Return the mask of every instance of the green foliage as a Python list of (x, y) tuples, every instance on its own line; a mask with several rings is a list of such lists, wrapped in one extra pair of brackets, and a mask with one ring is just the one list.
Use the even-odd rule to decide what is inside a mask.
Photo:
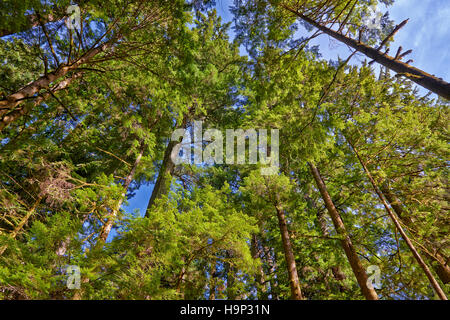
[[(23, 100), (13, 109), (0, 109), (1, 121), (17, 110), (21, 116), (0, 129), (0, 299), (290, 299), (289, 269), (277, 214), (283, 210), (303, 296), (307, 299), (363, 299), (362, 295), (322, 196), (309, 170), (308, 162), (316, 164), (364, 267), (379, 265), (382, 273), (382, 286), (376, 291), (381, 299), (435, 299), (434, 292), (382, 206), (354, 150), (360, 155), (409, 235), (446, 292), (442, 270), (450, 256), (448, 238), (448, 102), (419, 96), (411, 84), (382, 70), (377, 78), (369, 65), (354, 66), (320, 59), (320, 52), (298, 33), (309, 26), (299, 22), (280, 5), (296, 5), (297, 1), (236, 1), (234, 8), (236, 39), (229, 39), (231, 24), (223, 24), (209, 1), (80, 1), (83, 29), (77, 33), (66, 28), (63, 18), (68, 1), (3, 1), (1, 7), (0, 32), (12, 32), (0, 40), (0, 101), (5, 101), (28, 84), (73, 64), (100, 44), (109, 47)], [(280, 129), (280, 170), (276, 175), (262, 176), (258, 165), (211, 164), (167, 166), (168, 141), (175, 128), (192, 128), (193, 122), (203, 120), (203, 129), (251, 128)], [(317, 9), (324, 1), (306, 1), (297, 9), (320, 20), (335, 19), (354, 37), (372, 3), (393, 3), (386, 1), (359, 1), (353, 10), (343, 1)], [(385, 15), (382, 30), (364, 34), (362, 41), (375, 46), (392, 30), (392, 22)], [(161, 194), (146, 211), (147, 195), (141, 210), (126, 205), (142, 195), (144, 189)], [(81, 267), (81, 288), (73, 290), (67, 287), (69, 264)], [(43, 20), (39, 25), (29, 18), (38, 12)], [(57, 89), (66, 80), (74, 80), (65, 89)], [(239, 54), (245, 46), (250, 57)]]

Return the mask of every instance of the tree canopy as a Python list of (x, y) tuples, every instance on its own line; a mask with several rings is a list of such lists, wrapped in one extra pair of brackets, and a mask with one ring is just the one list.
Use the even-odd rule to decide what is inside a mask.
[[(394, 57), (388, 55), (396, 34), (406, 22), (394, 21), (387, 14), (380, 17), (380, 27), (372, 30), (364, 24), (374, 5), (395, 5), (393, 0), (338, 1), (334, 0), (235, 0), (230, 9), (234, 21), (224, 23), (211, 0), (134, 0), (24, 1), (4, 0), (0, 6), (0, 299), (298, 299), (319, 300), (342, 299), (447, 299), (450, 281), (449, 204), (449, 84), (402, 60), (408, 53), (399, 49)], [(258, 143), (258, 163), (222, 160), (220, 152), (228, 147), (230, 130), (243, 129), (245, 150), (236, 156), (251, 159), (252, 135)], [(346, 60), (326, 61), (311, 40), (323, 33), (350, 46), (353, 52)], [(185, 163), (174, 163), (179, 141), (171, 138), (180, 130), (192, 136), (192, 157)], [(275, 172), (266, 171), (261, 154), (279, 157)], [(76, 287), (68, 285), (70, 265), (80, 269)], [(194, 161), (205, 149), (213, 150), (215, 162)], [(356, 52), (364, 54), (366, 59), (358, 64), (349, 63)], [(195, 124), (202, 123), (203, 140), (196, 141)], [(131, 205), (138, 196), (145, 195), (139, 207)], [(417, 84), (431, 91), (425, 96)]]

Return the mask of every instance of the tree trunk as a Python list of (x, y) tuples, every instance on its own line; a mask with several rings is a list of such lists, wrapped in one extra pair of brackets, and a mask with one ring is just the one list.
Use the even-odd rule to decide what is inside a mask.
[(147, 147), (145, 143), (142, 141), (140, 142), (141, 147), (138, 155), (136, 158), (132, 168), (131, 169), (124, 182), (123, 187), (124, 190), (116, 206), (111, 213), (108, 218), (99, 236), (99, 241), (102, 243), (106, 242), (106, 240), (112, 228), (115, 219), (126, 196), (127, 191), (129, 186), (132, 181), (137, 168), (140, 162), (144, 152)]
[(235, 275), (236, 271), (234, 266), (230, 264), (227, 260), (231, 259), (233, 256), (233, 252), (230, 250), (226, 250), (225, 255), (227, 259), (224, 261), (224, 265), (226, 280), (226, 292), (227, 300), (235, 300), (236, 298), (236, 294), (234, 288), (233, 289), (235, 282)]
[[(12, 29), (6, 28), (0, 29), (0, 37), (8, 36), (16, 33), (23, 32), (29, 30), (34, 27), (36, 27), (40, 25), (39, 20), (36, 14), (25, 15), (26, 20), (24, 24), (20, 25), (17, 29)], [(42, 17), (42, 23), (46, 23), (56, 21), (60, 19), (62, 19), (62, 17), (55, 17), (54, 15), (50, 14)]]
[(277, 279), (273, 276), (275, 273), (277, 268), (276, 261), (276, 257), (274, 253), (272, 256), (271, 248), (267, 246), (266, 240), (262, 239), (263, 244), (264, 258), (267, 264), (269, 278), (268, 282), (270, 286), (270, 299), (275, 300), (279, 300), (278, 284)]
[[(15, 121), (21, 117), (29, 113), (34, 107), (38, 106), (48, 98), (53, 95), (51, 93), (47, 92), (42, 95), (36, 98), (36, 100), (32, 103), (28, 103), (18, 108), (17, 108), (10, 112), (5, 114), (0, 120), (0, 132), (5, 128), (11, 123)], [(74, 74), (70, 77), (62, 81), (55, 86), (49, 90), (53, 93), (65, 89), (76, 79), (81, 77), (83, 73), (79, 72)]]
[[(171, 158), (171, 154), (174, 148), (180, 141), (170, 141), (165, 151), (162, 164), (150, 198), (147, 207), (145, 216), (149, 217), (151, 209), (155, 201), (163, 195), (167, 194), (166, 185), (166, 181), (167, 175), (172, 175), (174, 170), (175, 166)], [(181, 128), (185, 128), (188, 121), (188, 115), (185, 115), (182, 122)]]
[(276, 208), (279, 224), (280, 231), (282, 239), (284, 252), (287, 266), (291, 291), (291, 296), (293, 300), (301, 300), (303, 299), (300, 286), (296, 265), (295, 259), (290, 239), (285, 216), (284, 212), (277, 204)]
[[(257, 294), (258, 300), (267, 300), (268, 298), (267, 293), (267, 289), (265, 285), (265, 276), (262, 264), (258, 265), (258, 270), (255, 278), (256, 282)], [(260, 254), (261, 250), (259, 248), (257, 235), (255, 233), (252, 237), (251, 242), (251, 250), (252, 258), (255, 260), (260, 260), (262, 263)]]
[[(320, 212), (318, 209), (317, 213), (317, 217), (320, 228), (322, 232), (323, 236), (328, 237), (330, 236), (329, 232), (328, 227), (326, 224), (325, 216), (323, 212)], [(331, 267), (331, 269), (334, 279), (338, 281), (342, 281), (346, 279), (346, 276), (342, 271), (339, 265), (336, 265)], [(339, 284), (339, 289), (341, 292), (346, 290), (349, 288), (346, 288), (344, 284)]]
[(167, 175), (172, 175), (174, 170), (175, 166), (170, 157), (173, 149), (179, 142), (175, 141), (170, 141), (165, 151), (163, 161), (156, 181), (150, 198), (147, 207), (145, 216), (148, 217), (150, 214), (151, 209), (155, 201), (163, 195), (167, 194), (166, 183)]
[[(410, 216), (406, 214), (399, 199), (391, 192), (387, 186), (381, 184), (380, 189), (386, 199), (400, 220), (404, 222), (407, 227), (414, 228), (414, 223)], [(423, 250), (423, 252), (427, 257), (430, 261), (439, 263), (434, 267), (437, 274), (443, 283), (446, 284), (450, 282), (450, 268), (447, 264), (448, 259), (441, 254), (436, 248), (432, 248), (433, 255), (430, 255), (427, 250)]]
[[(105, 243), (114, 223), (114, 220), (117, 215), (124, 200), (125, 199), (127, 190), (133, 178), (137, 168), (140, 162), (144, 152), (147, 146), (141, 140), (141, 146), (140, 151), (134, 162), (133, 166), (130, 171), (125, 180), (123, 186), (124, 190), (116, 206), (111, 213), (108, 218), (105, 224), (100, 232), (99, 238), (95, 246), (96, 249), (100, 249)], [(75, 293), (72, 300), (81, 300), (84, 292), (82, 288), (79, 288)], [(81, 280), (82, 283), (88, 283), (90, 278), (84, 276)]]
[(400, 219), (408, 224), (412, 225), (415, 223), (414, 222), (410, 216), (405, 214), (401, 203), (397, 197), (392, 193), (386, 185), (382, 185), (381, 184), (380, 189), (385, 197), (388, 201)]
[(403, 229), (398, 219), (395, 214), (391, 210), (383, 196), (381, 191), (377, 185), (366, 165), (360, 156), (358, 152), (351, 142), (347, 138), (347, 141), (350, 145), (358, 159), (365, 172), (371, 183), (376, 193), (386, 210), (388, 214), (391, 218), (395, 226), (408, 246), (414, 257), (420, 266), (424, 271), (432, 286), (437, 294), (441, 300), (447, 300), (447, 297), (434, 277), (426, 264)]
[(373, 286), (368, 286), (368, 277), (365, 270), (358, 257), (356, 251), (348, 234), (339, 213), (334, 205), (323, 180), (317, 168), (311, 163), (309, 163), (310, 170), (315, 180), (317, 186), (321, 194), (322, 198), (331, 217), (336, 230), (339, 236), (342, 237), (341, 243), (362, 292), (366, 299), (371, 300), (378, 300), (378, 296)]
[(216, 298), (215, 294), (216, 290), (216, 267), (215, 262), (212, 262), (211, 265), (210, 271), (209, 290), (209, 295), (208, 299), (211, 300), (215, 300)]
[(105, 51), (112, 46), (116, 38), (112, 38), (106, 42), (89, 50), (77, 60), (71, 64), (67, 65), (61, 64), (56, 70), (45, 75), (25, 86), (13, 94), (6, 97), (6, 99), (0, 100), (0, 116), (2, 117), (6, 114), (11, 112), (19, 105), (25, 101), (25, 99), (29, 98), (36, 94), (42, 89), (48, 88), (51, 83), (66, 75), (71, 71), (73, 71), (89, 61), (98, 54)]
[(346, 36), (322, 25), (292, 8), (286, 5), (282, 4), (282, 7), (291, 12), (306, 22), (312, 25), (321, 31), (354, 49), (379, 63), (384, 66), (400, 74), (405, 76), (412, 81), (425, 88), (447, 99), (450, 99), (450, 84), (443, 80), (401, 61), (367, 45)]

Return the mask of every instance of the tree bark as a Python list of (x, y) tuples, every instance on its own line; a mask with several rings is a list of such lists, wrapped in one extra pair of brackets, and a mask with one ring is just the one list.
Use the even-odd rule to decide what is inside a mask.
[(123, 187), (124, 190), (116, 206), (111, 213), (108, 218), (99, 236), (99, 241), (102, 243), (106, 242), (106, 240), (112, 228), (115, 219), (126, 196), (126, 194), (130, 184), (132, 181), (135, 174), (136, 170), (147, 147), (145, 143), (141, 140), (141, 147), (138, 155), (136, 158), (132, 168), (131, 169), (124, 182)]
[(336, 230), (339, 236), (342, 237), (341, 243), (362, 292), (366, 299), (371, 300), (378, 300), (378, 296), (373, 286), (368, 286), (368, 277), (366, 272), (358, 257), (352, 242), (338, 211), (334, 205), (323, 180), (317, 168), (311, 163), (309, 163), (310, 169), (328, 211), (331, 217)]
[[(258, 300), (267, 300), (268, 298), (267, 293), (267, 289), (265, 283), (265, 276), (262, 264), (258, 265), (258, 270), (255, 277), (257, 293)], [(260, 257), (261, 250), (259, 248), (257, 235), (255, 233), (252, 237), (251, 242), (251, 250), (252, 258), (255, 260), (260, 260), (262, 263), (261, 259), (261, 255)]]
[[(441, 254), (436, 248), (432, 248), (433, 255), (429, 254), (426, 249), (422, 251), (428, 259), (433, 262), (437, 262), (437, 264), (434, 268), (436, 273), (444, 284), (450, 283), (450, 268), (447, 264), (448, 259)], [(414, 228), (414, 223), (410, 216), (406, 214), (399, 199), (391, 192), (387, 186), (381, 184), (380, 189), (386, 199), (400, 220), (404, 222), (407, 227)]]
[(408, 246), (414, 257), (420, 266), (424, 271), (432, 286), (437, 294), (441, 300), (448, 300), (444, 292), (432, 274), (430, 270), (420, 255), (407, 235), (404, 231), (396, 215), (392, 211), (383, 196), (381, 191), (372, 176), (365, 163), (360, 156), (358, 152), (352, 143), (347, 139), (347, 140), (358, 159), (374, 189), (376, 193), (386, 210), (388, 214), (391, 218), (395, 226)]
[[(42, 95), (37, 97), (33, 103), (29, 103), (17, 108), (10, 112), (4, 115), (0, 120), (0, 133), (4, 129), (11, 123), (15, 121), (21, 117), (27, 114), (35, 107), (39, 106), (43, 102), (49, 98), (53, 94), (47, 92)], [(65, 89), (70, 86), (71, 83), (76, 79), (82, 77), (82, 72), (74, 74), (70, 77), (62, 81), (55, 86), (49, 90), (53, 93)]]
[(282, 239), (283, 246), (286, 262), (288, 268), (288, 272), (291, 291), (291, 296), (293, 300), (302, 300), (303, 298), (301, 291), (295, 260), (287, 226), (285, 215), (283, 210), (277, 204), (276, 208), (280, 231)]
[(62, 64), (56, 70), (45, 75), (25, 86), (13, 94), (9, 95), (6, 99), (0, 100), (0, 116), (2, 117), (6, 114), (11, 112), (19, 105), (23, 103), (26, 99), (31, 97), (41, 90), (49, 87), (51, 83), (67, 75), (71, 71), (73, 71), (89, 61), (98, 54), (105, 51), (113, 45), (115, 38), (114, 38), (89, 50), (76, 61), (68, 65)]
[(215, 297), (216, 289), (216, 268), (215, 261), (211, 263), (210, 271), (209, 290), (209, 295), (208, 299), (211, 300), (216, 300), (216, 295)]
[(312, 25), (321, 31), (330, 36), (356, 50), (362, 53), (384, 66), (406, 77), (421, 86), (447, 99), (450, 99), (450, 83), (447, 82), (410, 65), (381, 52), (380, 51), (360, 42), (346, 36), (322, 25), (292, 8), (283, 4), (281, 6), (306, 22)]
[[(174, 148), (180, 141), (170, 141), (166, 148), (160, 170), (149, 200), (146, 211), (145, 216), (149, 217), (151, 209), (155, 201), (163, 195), (167, 194), (166, 181), (167, 175), (172, 175), (174, 170), (175, 166), (171, 158), (171, 154)], [(185, 115), (181, 124), (181, 128), (185, 128), (188, 122), (188, 115)], [(189, 112), (190, 114), (191, 108)]]
[(173, 149), (179, 142), (177, 141), (170, 141), (165, 151), (163, 161), (156, 181), (150, 198), (147, 207), (145, 216), (148, 217), (150, 214), (151, 209), (154, 204), (156, 200), (167, 193), (166, 183), (167, 175), (172, 175), (174, 170), (175, 166), (170, 157)]

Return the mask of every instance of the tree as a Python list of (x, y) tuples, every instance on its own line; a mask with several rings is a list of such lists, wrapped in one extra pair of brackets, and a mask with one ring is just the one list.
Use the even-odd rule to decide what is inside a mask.
[[(449, 278), (448, 223), (448, 101), (419, 95), (412, 82), (390, 74), (384, 66), (376, 77), (370, 63), (349, 64), (357, 49), (346, 60), (325, 61), (309, 40), (324, 32), (334, 32), (348, 39), (358, 39), (358, 46), (381, 49), (389, 44), (401, 25), (395, 26), (387, 14), (381, 18), (381, 30), (360, 29), (371, 4), (394, 1), (316, 0), (296, 1), (237, 0), (232, 8), (236, 39), (230, 39), (230, 23), (223, 24), (209, 1), (80, 1), (82, 28), (69, 30), (64, 22), (68, 1), (6, 1), (2, 3), (0, 54), (1, 135), (0, 140), (0, 298), (7, 299), (305, 299), (447, 299)], [(203, 131), (213, 128), (224, 135), (229, 128), (255, 129), (260, 143), (264, 129), (278, 129), (279, 144), (259, 145), (259, 157), (278, 157), (278, 169), (265, 176), (264, 164), (219, 162), (173, 163), (170, 156), (179, 141), (171, 141), (173, 130), (182, 129), (190, 135), (201, 120)], [(68, 265), (80, 267), (80, 288), (73, 290), (68, 287)], [(323, 28), (311, 34), (300, 32), (314, 30), (298, 13)], [(380, 269), (380, 281), (371, 285), (370, 271)], [(206, 138), (194, 151), (213, 145)]]
[(389, 35), (377, 49), (371, 47), (361, 42), (346, 36), (342, 31), (342, 25), (339, 29), (339, 31), (335, 31), (317, 22), (294, 9), (286, 5), (281, 5), (286, 9), (321, 31), (345, 44), (359, 52), (364, 54), (375, 61), (395, 72), (400, 76), (404, 76), (412, 81), (433, 92), (447, 99), (450, 99), (450, 84), (442, 79), (436, 77), (399, 60), (406, 55), (406, 52), (401, 55), (401, 49), (399, 49), (397, 55), (393, 57), (381, 52), (380, 50), (387, 41), (396, 32), (402, 27), (399, 25), (394, 29), (393, 34)]

